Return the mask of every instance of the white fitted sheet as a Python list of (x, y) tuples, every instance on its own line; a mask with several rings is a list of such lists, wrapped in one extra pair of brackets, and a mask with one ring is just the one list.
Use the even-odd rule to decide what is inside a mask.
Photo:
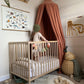
[[(59, 59), (57, 58), (52, 58), (50, 59), (46, 56), (43, 57), (45, 58), (42, 57), (41, 56), (39, 61), (30, 60), (30, 77), (37, 76), (47, 72), (51, 70), (59, 67)], [(21, 75), (25, 77), (28, 77), (28, 62), (23, 60), (22, 61), (20, 60), (18, 61), (17, 62), (13, 64), (13, 72), (19, 75)], [(26, 68), (24, 68), (25, 65)], [(44, 61), (43, 62), (43, 60), (44, 60)], [(20, 67), (20, 65), (21, 65), (21, 66)], [(24, 67), (21, 67), (22, 66)]]

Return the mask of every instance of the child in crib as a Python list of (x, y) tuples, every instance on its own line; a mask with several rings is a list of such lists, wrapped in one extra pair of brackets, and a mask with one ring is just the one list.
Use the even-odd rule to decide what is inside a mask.
[[(43, 41), (47, 41), (45, 42), (50, 46), (50, 43), (48, 43), (48, 40), (46, 40), (46, 38), (39, 32), (40, 28), (40, 26), (36, 24), (34, 26), (34, 32), (33, 41), (36, 42)], [(35, 46), (39, 47), (38, 48), (34, 50), (33, 51), (33, 56), (39, 56), (37, 54), (39, 52), (40, 57), (42, 54), (42, 49), (43, 45), (39, 43), (35, 43)], [(36, 57), (36, 60), (38, 60), (38, 57)], [(46, 54), (46, 53), (45, 52), (45, 54)], [(35, 54), (36, 54), (36, 55), (35, 55)]]

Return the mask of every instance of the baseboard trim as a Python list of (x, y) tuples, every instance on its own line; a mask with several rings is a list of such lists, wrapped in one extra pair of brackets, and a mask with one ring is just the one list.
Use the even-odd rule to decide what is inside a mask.
[(0, 78), (0, 82), (6, 80), (10, 78), (10, 77), (9, 73), (8, 75), (1, 76)]

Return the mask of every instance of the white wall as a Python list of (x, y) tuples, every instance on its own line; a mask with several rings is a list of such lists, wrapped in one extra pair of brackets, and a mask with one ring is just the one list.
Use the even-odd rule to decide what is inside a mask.
[[(8, 47), (8, 42), (13, 41), (28, 41), (29, 39), (28, 33), (24, 32), (10, 31), (6, 31), (2, 30), (1, 19), (1, 4), (5, 4), (4, 1), (5, 0), (0, 0), (0, 81), (4, 79), (7, 79), (5, 78), (10, 76), (8, 76), (9, 74), (9, 62)], [(55, 1), (59, 6), (60, 13), (62, 25), (63, 27), (64, 34), (65, 36), (66, 24), (66, 19), (69, 18), (77, 16), (84, 15), (84, 0), (52, 0)], [(68, 38), (64, 37), (66, 38), (66, 43), (69, 47), (69, 50), (75, 54), (81, 65), (84, 70), (84, 60), (83, 62), (84, 58), (84, 37), (76, 38)], [(36, 14), (36, 12), (38, 5), (44, 0), (30, 0), (28, 4), (26, 4), (17, 0), (10, 0), (11, 2), (11, 6), (17, 8), (27, 11), (31, 12), (30, 13), (30, 26), (31, 30), (32, 30)]]
[[(9, 78), (9, 62), (8, 47), (8, 42), (13, 41), (28, 41), (29, 39), (28, 33), (24, 32), (14, 31), (6, 31), (2, 30), (2, 29), (1, 25), (2, 27), (1, 20), (1, 6), (2, 4), (5, 5), (4, 0), (0, 0), (0, 81), (1, 81), (7, 78), (8, 76)], [(29, 15), (30, 17), (30, 22), (29, 20), (30, 26), (29, 24), (31, 31), (33, 27), (33, 25), (35, 20), (36, 12), (38, 5), (43, 1), (41, 0), (30, 0), (28, 4), (21, 2), (18, 0), (10, 0), (11, 7), (13, 7), (27, 11), (31, 12), (30, 13)]]
[[(72, 18), (77, 16), (84, 15), (84, 0), (54, 0), (59, 6), (61, 20), (63, 28), (64, 34), (65, 35), (66, 31), (66, 21), (68, 18)], [(70, 51), (74, 53), (80, 64), (83, 70), (84, 68), (84, 37), (80, 37), (70, 38), (66, 38), (66, 35), (65, 37), (66, 41), (66, 46), (67, 44), (69, 48), (67, 49)]]

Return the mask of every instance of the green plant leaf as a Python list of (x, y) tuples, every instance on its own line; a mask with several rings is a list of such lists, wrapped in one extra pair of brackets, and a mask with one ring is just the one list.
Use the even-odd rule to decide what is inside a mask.
[(9, 0), (4, 0), (5, 2), (8, 6), (9, 7), (10, 7), (10, 3)]

